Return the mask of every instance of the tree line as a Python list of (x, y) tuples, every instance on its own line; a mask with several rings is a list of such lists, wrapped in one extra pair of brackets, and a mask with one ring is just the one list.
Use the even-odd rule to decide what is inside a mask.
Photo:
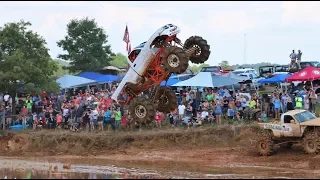
[[(66, 52), (57, 56), (58, 60), (52, 59), (49, 54), (46, 40), (36, 32), (30, 30), (31, 22), (21, 20), (18, 22), (9, 22), (0, 27), (0, 92), (8, 92), (13, 98), (18, 90), (22, 88), (27, 92), (39, 92), (43, 90), (54, 92), (59, 91), (59, 85), (55, 82), (56, 78), (67, 73), (79, 73), (82, 71), (97, 71), (106, 66), (113, 65), (120, 67), (126, 67), (126, 57), (120, 53), (113, 53), (107, 39), (108, 37), (104, 29), (98, 26), (95, 19), (90, 19), (86, 17), (81, 19), (72, 19), (67, 25), (67, 33), (65, 37), (57, 42), (57, 46)], [(63, 61), (65, 61), (65, 65), (61, 65)]]

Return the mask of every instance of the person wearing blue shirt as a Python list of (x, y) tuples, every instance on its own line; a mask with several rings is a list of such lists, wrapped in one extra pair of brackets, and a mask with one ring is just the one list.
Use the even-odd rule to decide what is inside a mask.
[(225, 91), (221, 88), (219, 91), (219, 94), (222, 96), (220, 97), (224, 97)]
[(108, 127), (109, 123), (112, 127), (113, 125), (113, 124), (111, 120), (111, 111), (110, 106), (105, 113), (104, 116), (104, 121), (105, 125), (109, 130), (109, 125)]
[(280, 119), (280, 114), (281, 102), (278, 95), (276, 96), (275, 97), (273, 101), (274, 106), (275, 110), (275, 116), (276, 114), (275, 119)]

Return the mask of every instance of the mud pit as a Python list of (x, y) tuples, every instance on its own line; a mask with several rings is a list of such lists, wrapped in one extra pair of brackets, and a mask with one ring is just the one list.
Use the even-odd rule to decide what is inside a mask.
[[(3, 155), (0, 159), (1, 169), (14, 167), (14, 172), (18, 169), (23, 172), (33, 169), (43, 172), (48, 176), (49, 168), (57, 165), (59, 173), (69, 174), (66, 178), (76, 177), (70, 174), (75, 174), (83, 178), (90, 178), (87, 172), (95, 172), (101, 179), (103, 174), (116, 174), (125, 178), (320, 178), (320, 156), (314, 155), (306, 155), (300, 146), (295, 146), (291, 149), (278, 148), (273, 156), (267, 157), (261, 157), (251, 148), (254, 141), (255, 130), (251, 127), (226, 126), (219, 128), (212, 128), (192, 130), (165, 130), (154, 132), (123, 132), (117, 134), (99, 133), (95, 134), (89, 133), (47, 132), (30, 132), (22, 134), (17, 134), (10, 137), (2, 138), (0, 150)], [(4, 177), (3, 171), (0, 171), (0, 178)], [(63, 164), (67, 164), (68, 168), (63, 169)]]

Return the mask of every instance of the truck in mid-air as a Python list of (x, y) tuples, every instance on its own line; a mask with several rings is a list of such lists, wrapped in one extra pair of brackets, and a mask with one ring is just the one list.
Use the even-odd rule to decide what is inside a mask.
[(147, 42), (142, 43), (129, 54), (128, 60), (129, 68), (126, 74), (111, 97), (113, 100), (117, 101), (125, 95), (126, 98), (123, 98), (123, 102), (129, 105), (129, 111), (138, 124), (150, 124), (155, 118), (155, 110), (166, 113), (170, 112), (177, 108), (177, 99), (174, 92), (169, 87), (161, 87), (160, 82), (168, 80), (172, 73), (179, 74), (183, 73), (187, 70), (190, 60), (192, 63), (199, 64), (204, 63), (210, 57), (210, 47), (205, 39), (199, 36), (192, 36), (183, 43), (181, 41), (176, 35), (181, 31), (178, 26), (171, 24), (167, 24), (156, 31)]

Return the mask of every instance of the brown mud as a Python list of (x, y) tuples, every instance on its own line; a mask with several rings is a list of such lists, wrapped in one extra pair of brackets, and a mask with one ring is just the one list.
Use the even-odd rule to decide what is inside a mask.
[(111, 132), (89, 133), (82, 132), (78, 133), (63, 131), (43, 131), (17, 133), (7, 136), (1, 137), (0, 142), (0, 161), (16, 160), (21, 161), (27, 160), (34, 162), (44, 161), (65, 163), (73, 166), (78, 164), (82, 164), (98, 166), (114, 166), (128, 168), (138, 168), (150, 170), (155, 170), (163, 174), (174, 173), (177, 177), (216, 178), (316, 178), (320, 177), (320, 156), (314, 155), (308, 155), (304, 153), (301, 146), (296, 145), (289, 149), (276, 147), (276, 152), (273, 156), (263, 157), (259, 156), (254, 147), (257, 128), (256, 126), (232, 125), (226, 125), (221, 127), (190, 129), (167, 129), (156, 131), (126, 132)]

